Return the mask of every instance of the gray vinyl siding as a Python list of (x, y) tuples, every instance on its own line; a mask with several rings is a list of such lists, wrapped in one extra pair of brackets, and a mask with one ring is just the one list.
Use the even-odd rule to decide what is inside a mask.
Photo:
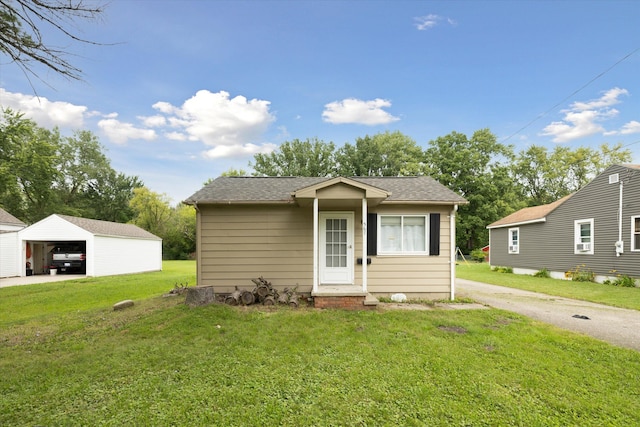
[[(516, 226), (508, 226), (491, 230), (491, 264), (519, 268), (539, 269), (546, 268), (551, 271), (565, 272), (579, 266), (583, 269), (588, 269), (599, 275), (613, 275), (612, 271), (633, 277), (640, 278), (640, 252), (631, 252), (631, 217), (640, 215), (640, 170), (621, 166), (612, 166), (575, 194), (546, 217), (546, 222)], [(574, 254), (574, 226), (575, 220), (594, 219), (593, 236), (594, 254)], [(609, 175), (619, 173), (620, 180), (623, 184), (622, 237), (624, 244), (624, 253), (617, 258), (614, 245), (618, 238), (618, 214), (620, 183), (609, 184)], [(508, 254), (507, 231), (513, 227), (520, 227), (520, 254)]]

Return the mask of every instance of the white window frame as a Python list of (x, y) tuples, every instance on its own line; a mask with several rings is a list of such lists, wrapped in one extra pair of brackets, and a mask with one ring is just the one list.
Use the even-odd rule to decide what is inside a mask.
[(638, 216), (632, 216), (631, 219), (631, 251), (634, 252), (640, 252), (640, 231), (636, 232), (635, 224), (637, 220), (638, 221), (640, 222), (640, 215), (636, 215)]
[[(517, 228), (509, 228), (508, 231), (508, 253), (511, 254), (519, 254), (519, 248), (520, 238), (519, 227), (515, 227)], [(515, 243), (514, 245), (513, 236), (513, 232), (517, 232), (517, 238)]]
[[(429, 215), (401, 214), (379, 214), (377, 228), (377, 255), (429, 255), (429, 230), (430, 224), (429, 219)], [(404, 218), (424, 218), (425, 234), (424, 239), (425, 247), (425, 251), (406, 251), (402, 250), (398, 251), (385, 251), (382, 244), (382, 223), (385, 217), (401, 217), (401, 233), (400, 231), (401, 239), (404, 235)], [(402, 245), (404, 248), (404, 241)]]
[[(594, 219), (589, 217), (588, 219), (574, 220), (574, 254), (581, 255), (593, 255), (594, 253), (595, 240)], [(589, 242), (584, 241), (581, 235), (581, 225), (589, 223), (590, 230)], [(580, 245), (588, 245), (586, 250), (584, 246), (581, 249)]]

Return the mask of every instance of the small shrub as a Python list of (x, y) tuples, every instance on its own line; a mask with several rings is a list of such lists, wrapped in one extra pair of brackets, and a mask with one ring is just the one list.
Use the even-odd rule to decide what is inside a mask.
[(583, 265), (578, 265), (571, 270), (565, 272), (565, 277), (569, 278), (573, 281), (582, 282), (595, 282), (595, 273), (587, 268), (585, 264), (581, 264)]
[[(616, 278), (613, 280), (608, 279), (603, 282), (603, 284), (608, 285), (623, 287), (636, 287), (636, 279), (626, 275), (616, 274)], [(617, 273), (613, 269), (610, 273)]]
[(492, 266), (492, 271), (500, 273), (513, 273), (513, 269), (511, 267), (495, 266), (493, 268)]
[(476, 249), (471, 252), (471, 257), (474, 261), (482, 263), (486, 260), (487, 252), (485, 252), (481, 249)]
[(544, 268), (533, 274), (534, 277), (549, 278), (551, 277), (549, 271), (545, 268)]

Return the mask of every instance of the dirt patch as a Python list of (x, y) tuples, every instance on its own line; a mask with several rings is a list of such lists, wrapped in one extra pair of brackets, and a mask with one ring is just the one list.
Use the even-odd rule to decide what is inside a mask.
[(381, 309), (396, 310), (423, 310), (421, 311), (429, 310), (433, 310), (432, 306), (422, 304), (402, 303), (379, 303), (378, 305)]
[(438, 326), (438, 329), (443, 331), (456, 333), (459, 334), (465, 334), (468, 332), (465, 327), (455, 326), (450, 326), (440, 325), (442, 326)]

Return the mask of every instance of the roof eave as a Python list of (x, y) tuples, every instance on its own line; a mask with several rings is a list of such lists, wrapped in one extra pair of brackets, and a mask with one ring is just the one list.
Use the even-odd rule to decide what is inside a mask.
[(284, 200), (187, 200), (182, 202), (189, 205), (234, 205), (269, 204), (294, 204), (296, 200), (289, 199)]
[(537, 223), (542, 223), (546, 222), (546, 217), (535, 219), (529, 220), (516, 222), (503, 224), (495, 225), (490, 225), (485, 228), (489, 229), (493, 229), (511, 227), (530, 224)]

